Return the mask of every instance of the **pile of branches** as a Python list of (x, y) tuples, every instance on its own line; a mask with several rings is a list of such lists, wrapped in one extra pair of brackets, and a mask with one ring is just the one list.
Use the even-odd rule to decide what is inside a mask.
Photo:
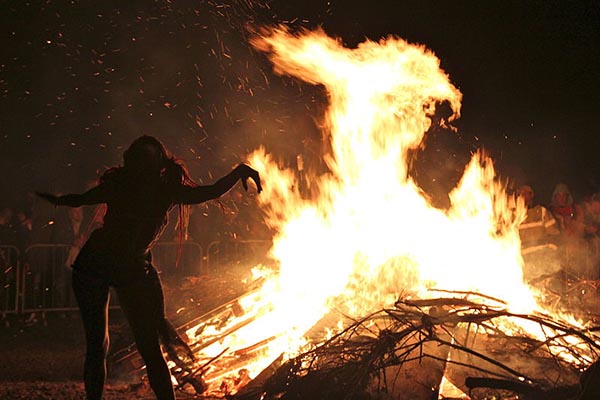
[[(510, 313), (501, 301), (478, 294), (453, 292), (451, 297), (422, 300), (398, 300), (393, 308), (380, 310), (362, 319), (352, 321), (346, 329), (315, 347), (281, 364), (271, 376), (261, 382), (255, 382), (233, 397), (237, 400), (263, 399), (326, 400), (347, 400), (380, 399), (390, 395), (390, 386), (384, 371), (389, 368), (402, 368), (403, 364), (422, 361), (425, 357), (453, 364), (473, 371), (475, 376), (467, 378), (464, 386), (482, 393), (480, 388), (513, 393), (508, 397), (493, 398), (510, 398), (541, 399), (583, 399), (581, 384), (560, 387), (544, 378), (531, 376), (467, 346), (468, 334), (484, 334), (515, 346), (527, 356), (550, 358), (556, 367), (578, 376), (596, 360), (600, 351), (600, 337), (595, 334), (599, 329), (582, 329), (545, 315), (529, 315)], [(522, 331), (502, 328), (501, 322), (525, 320), (539, 325), (545, 336), (537, 339)], [(465, 363), (442, 357), (427, 351), (431, 343), (443, 346), (449, 351), (466, 353), (473, 362)], [(432, 399), (438, 399), (438, 393), (432, 393)], [(570, 362), (563, 361), (567, 356)]]

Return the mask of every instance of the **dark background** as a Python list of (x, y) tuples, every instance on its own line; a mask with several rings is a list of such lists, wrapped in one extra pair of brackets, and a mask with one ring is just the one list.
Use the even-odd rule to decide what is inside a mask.
[(232, 0), (88, 1), (5, 1), (0, 1), (0, 169), (0, 203), (18, 203), (29, 190), (46, 190), (58, 192), (80, 191), (105, 168), (120, 162), (123, 149), (137, 136), (147, 133), (161, 138), (173, 153), (185, 160), (197, 181), (210, 182), (261, 144), (283, 158), (291, 159), (320, 137), (313, 120), (321, 115), (325, 98), (323, 90), (286, 77), (275, 77), (265, 56), (249, 48), (247, 27), (286, 22), (292, 29), (321, 27), (351, 47), (362, 41), (393, 35), (428, 46), (441, 60), (441, 66), (464, 95), (461, 119), (456, 122), (457, 133), (439, 130), (427, 135), (426, 148), (415, 163), (414, 174), (426, 190), (441, 191), (452, 187), (473, 150), (484, 149), (494, 158), (499, 174), (513, 184), (528, 183), (536, 189), (538, 201), (546, 204), (556, 182), (567, 182), (577, 198), (600, 190), (598, 152), (598, 117), (600, 85), (600, 1), (405, 1), (401, 0), (347, 1)]

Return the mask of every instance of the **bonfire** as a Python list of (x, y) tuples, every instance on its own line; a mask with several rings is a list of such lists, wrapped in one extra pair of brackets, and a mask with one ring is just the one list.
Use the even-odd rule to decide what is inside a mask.
[(266, 185), (259, 199), (269, 225), (277, 232), (265, 263), (255, 267), (254, 286), (245, 295), (181, 326), (196, 357), (186, 364), (171, 363), (178, 386), (209, 398), (264, 399), (435, 399), (439, 398), (510, 399), (523, 398), (566, 399), (584, 395), (582, 375), (598, 359), (600, 340), (590, 320), (550, 301), (545, 286), (525, 283), (518, 228), (527, 213), (523, 202), (507, 194), (506, 185), (496, 175), (492, 160), (481, 151), (474, 153), (459, 183), (449, 194), (449, 208), (437, 208), (409, 174), (411, 156), (420, 150), (440, 103), (450, 106), (451, 115), (434, 119), (449, 129), (460, 113), (462, 95), (441, 68), (439, 59), (428, 48), (393, 37), (365, 42), (350, 50), (320, 30), (292, 33), (281, 27), (264, 29), (251, 40), (252, 45), (269, 56), (275, 71), (324, 88), (329, 104), (321, 119), (324, 139), (330, 148), (323, 156), (328, 172), (306, 177), (311, 194), (301, 193), (296, 171), (279, 168), (276, 157), (259, 148), (247, 161), (261, 172)]

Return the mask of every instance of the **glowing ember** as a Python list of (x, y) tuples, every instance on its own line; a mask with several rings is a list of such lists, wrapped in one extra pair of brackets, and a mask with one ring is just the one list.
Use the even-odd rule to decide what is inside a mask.
[[(438, 103), (447, 101), (453, 111), (452, 119), (459, 116), (461, 95), (441, 69), (437, 57), (425, 48), (394, 38), (361, 44), (355, 49), (348, 49), (319, 31), (293, 35), (282, 29), (275, 29), (253, 40), (253, 45), (269, 54), (277, 72), (325, 86), (330, 102), (325, 118), (325, 135), (330, 138), (332, 153), (325, 156), (330, 173), (311, 178), (311, 184), (318, 188), (318, 197), (307, 199), (300, 195), (294, 172), (280, 169), (272, 157), (261, 150), (254, 153), (249, 161), (264, 176), (265, 186), (260, 199), (268, 214), (268, 221), (277, 231), (271, 254), (280, 265), (279, 275), (267, 280), (260, 291), (248, 296), (240, 314), (217, 332), (194, 328), (186, 332), (193, 341), (217, 338), (201, 349), (206, 360), (227, 353), (223, 358), (235, 359), (235, 351), (251, 346), (256, 358), (243, 364), (253, 378), (282, 353), (292, 354), (307, 342), (303, 338), (307, 331), (326, 315), (338, 311), (351, 317), (359, 317), (394, 303), (400, 293), (417, 296), (432, 288), (460, 291), (476, 291), (503, 300), (512, 312), (529, 313), (536, 309), (535, 297), (523, 282), (518, 227), (526, 210), (520, 201), (511, 207), (502, 185), (497, 182), (491, 160), (479, 153), (474, 155), (457, 187), (450, 193), (451, 207), (446, 210), (436, 209), (409, 175), (408, 152), (420, 148)], [(224, 373), (216, 366), (205, 374), (208, 383), (217, 384)], [(234, 334), (220, 337), (218, 333), (236, 330)]]

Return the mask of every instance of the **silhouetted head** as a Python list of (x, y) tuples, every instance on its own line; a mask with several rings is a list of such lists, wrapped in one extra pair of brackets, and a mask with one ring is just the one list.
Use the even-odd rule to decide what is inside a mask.
[(138, 173), (159, 174), (166, 167), (166, 163), (169, 158), (168, 152), (162, 142), (151, 136), (145, 135), (136, 139), (123, 154), (125, 169), (129, 172)]
[(524, 202), (527, 207), (531, 207), (533, 203), (534, 193), (533, 189), (528, 185), (521, 185), (517, 190), (517, 192), (518, 196), (522, 198)]
[(571, 206), (573, 203), (573, 198), (569, 189), (567, 185), (563, 183), (558, 183), (555, 187), (552, 194), (551, 202), (551, 206), (556, 207), (560, 207)]
[(5, 208), (0, 209), (0, 225), (8, 225), (13, 217), (13, 213), (12, 209), (8, 207), (3, 207)]
[[(153, 178), (158, 178), (166, 185), (165, 190), (175, 185), (181, 185), (191, 187), (197, 186), (183, 163), (170, 155), (162, 142), (152, 136), (144, 135), (136, 139), (123, 154), (124, 163), (122, 167), (114, 167), (107, 170), (100, 178), (100, 182), (105, 182), (114, 179), (126, 183), (140, 181), (150, 181), (155, 182)], [(187, 231), (190, 206), (185, 204), (178, 204), (179, 209), (177, 226), (180, 232), (180, 242), (187, 238)], [(178, 260), (180, 252), (181, 247), (178, 251)]]

